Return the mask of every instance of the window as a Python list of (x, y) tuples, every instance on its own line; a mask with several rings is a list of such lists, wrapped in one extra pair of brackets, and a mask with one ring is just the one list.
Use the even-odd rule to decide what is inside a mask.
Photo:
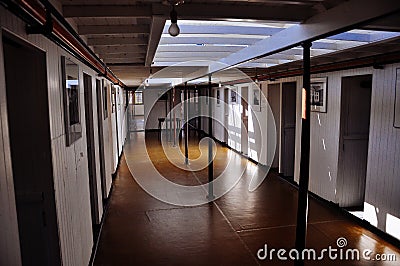
[(82, 130), (80, 120), (80, 111), (79, 90), (80, 86), (79, 81), (79, 69), (78, 65), (66, 57), (62, 56), (61, 59), (61, 67), (62, 73), (61, 78), (62, 82), (64, 111), (64, 119), (66, 138), (66, 145), (69, 146), (78, 139), (82, 136)]
[(135, 92), (134, 95), (135, 95), (134, 98), (135, 98), (134, 101), (135, 105), (142, 105), (143, 103), (143, 93), (141, 92)]

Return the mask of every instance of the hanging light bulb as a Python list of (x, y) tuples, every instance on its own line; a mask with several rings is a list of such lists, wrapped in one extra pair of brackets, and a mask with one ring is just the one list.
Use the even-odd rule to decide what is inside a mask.
[(179, 35), (180, 31), (180, 29), (178, 25), (177, 24), (177, 13), (174, 6), (172, 6), (173, 8), (171, 12), (170, 13), (171, 24), (168, 31), (171, 36), (175, 37)]

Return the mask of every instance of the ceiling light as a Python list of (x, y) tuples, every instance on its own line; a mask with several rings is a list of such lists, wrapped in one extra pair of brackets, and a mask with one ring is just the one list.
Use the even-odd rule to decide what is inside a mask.
[(172, 11), (170, 13), (171, 24), (168, 30), (169, 34), (174, 37), (178, 36), (180, 32), (179, 26), (177, 24), (177, 13), (174, 6), (172, 6)]

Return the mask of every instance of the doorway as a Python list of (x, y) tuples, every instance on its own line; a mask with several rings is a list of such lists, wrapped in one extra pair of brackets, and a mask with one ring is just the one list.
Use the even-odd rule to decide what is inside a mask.
[(92, 77), (83, 72), (84, 89), (85, 109), (86, 135), (88, 161), (89, 183), (90, 200), (93, 235), (95, 241), (97, 237), (98, 225), (100, 223), (99, 210), (99, 206), (97, 188), (96, 160), (94, 134), (93, 106), (92, 93)]
[(244, 155), (248, 155), (249, 154), (248, 149), (249, 145), (248, 144), (248, 117), (249, 113), (248, 104), (248, 95), (249, 87), (246, 86), (241, 88), (241, 95), (240, 95), (242, 111), (241, 109), (241, 117), (243, 125), (241, 128), (241, 151)]
[(294, 174), (295, 145), (295, 136), (296, 114), (296, 82), (288, 82), (286, 83), (282, 83), (282, 122), (281, 135), (282, 141), (281, 162), (282, 172), (283, 176), (293, 178)]
[(143, 91), (133, 91), (135, 92), (131, 92), (131, 100), (129, 104), (129, 108), (128, 111), (130, 116), (129, 123), (129, 132), (137, 132), (144, 131), (144, 103), (143, 98), (144, 94)]
[(7, 105), (9, 134), (14, 185), (22, 265), (60, 265), (61, 263), (53, 178), (53, 172), (49, 115), (47, 79), (46, 53), (19, 39), (3, 31), (3, 45), (5, 72)]
[(358, 209), (362, 209), (364, 203), (368, 148), (371, 100), (372, 80), (372, 75), (361, 75), (361, 76), (342, 77), (341, 116), (340, 129), (338, 178), (337, 182), (338, 202), (341, 207), (350, 207)]
[(108, 194), (107, 196), (106, 179), (105, 161), (104, 150), (104, 142), (103, 121), (103, 97), (107, 97), (104, 94), (102, 98), (102, 94), (103, 88), (101, 81), (96, 79), (96, 94), (97, 106), (98, 130), (99, 146), (100, 172), (101, 179), (102, 197), (103, 201), (107, 200)]
[(268, 102), (271, 108), (271, 109), (275, 123), (276, 131), (276, 137), (277, 135), (276, 141), (275, 154), (272, 163), (271, 167), (274, 168), (278, 168), (279, 166), (279, 158), (280, 150), (279, 152), (280, 147), (279, 142), (280, 144), (280, 129), (281, 131), (280, 124), (280, 86), (279, 82), (274, 84), (269, 84), (268, 87)]
[(229, 126), (229, 90), (230, 89), (226, 88), (224, 90), (224, 111), (224, 144), (227, 145), (228, 145), (229, 139), (229, 134), (228, 130)]

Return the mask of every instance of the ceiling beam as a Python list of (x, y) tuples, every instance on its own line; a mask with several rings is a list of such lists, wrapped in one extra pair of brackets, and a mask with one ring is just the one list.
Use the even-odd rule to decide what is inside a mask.
[(144, 47), (140, 46), (94, 46), (94, 51), (99, 54), (112, 54), (131, 53), (146, 53), (146, 49)]
[(103, 61), (107, 64), (110, 64), (123, 63), (125, 64), (129, 63), (130, 64), (143, 64), (144, 60), (144, 58), (135, 58), (131, 59), (107, 59)]
[[(199, 4), (187, 3), (177, 6), (178, 19), (248, 19), (300, 22), (317, 13), (316, 9), (310, 8), (310, 6), (297, 5), (285, 6), (276, 2), (276, 5), (263, 6), (257, 5), (247, 5), (215, 4), (207, 3)], [(79, 17), (141, 17), (164, 16), (168, 19), (171, 7), (160, 4), (155, 4), (151, 5), (63, 5), (63, 13), (66, 18)]]
[(157, 48), (159, 43), (162, 35), (162, 31), (163, 31), (166, 19), (165, 17), (157, 16), (153, 16), (152, 19), (151, 28), (149, 37), (148, 41), (146, 57), (145, 62), (145, 66), (149, 67), (150, 65), (151, 67)]
[(212, 37), (184, 37), (179, 36), (178, 38), (174, 37), (163, 37), (161, 41), (160, 42), (161, 46), (163, 44), (217, 44), (246, 45), (253, 44), (260, 40), (264, 39), (263, 37), (257, 38), (236, 38), (220, 36)]
[[(133, 62), (131, 63), (108, 63), (107, 65), (111, 67), (109, 68), (113, 70), (116, 67), (120, 67), (124, 68), (129, 67), (139, 67), (143, 66), (143, 62), (136, 62), (138, 63)], [(131, 75), (128, 76), (131, 77)], [(119, 71), (121, 70), (116, 70)]]
[(217, 64), (210, 65), (209, 73), (204, 73), (204, 75), (225, 69), (228, 66), (236, 66), (242, 63), (266, 56), (298, 46), (305, 41), (312, 41), (320, 39), (362, 24), (372, 20), (392, 13), (400, 10), (400, 1), (384, 0), (377, 1), (375, 0), (350, 0), (311, 18), (301, 24), (290, 27), (276, 34), (269, 38), (260, 41), (253, 45), (243, 49), (238, 52), (224, 58)]
[(363, 29), (374, 30), (380, 30), (393, 31), (400, 32), (400, 14), (399, 12), (390, 16), (374, 21), (371, 23), (362, 27)]
[(133, 38), (113, 37), (101, 37), (99, 38), (88, 38), (87, 43), (90, 46), (113, 45), (147, 45), (148, 41), (147, 38)]
[(105, 60), (108, 59), (123, 59), (130, 58), (128, 59), (135, 58), (143, 58), (145, 57), (145, 53), (117, 53), (113, 54), (99, 54), (99, 57)]
[(198, 58), (207, 57), (221, 58), (229, 55), (232, 52), (210, 52), (206, 51), (202, 52), (182, 51), (180, 52), (163, 52), (157, 55), (157, 59), (166, 58), (178, 58), (193, 57)]
[(141, 34), (148, 34), (150, 28), (146, 25), (78, 25), (78, 33), (81, 35), (91, 35), (102, 34), (100, 35), (109, 34), (124, 34), (128, 33)]
[(175, 45), (167, 45), (165, 46), (159, 46), (157, 50), (159, 52), (211, 52), (235, 52), (239, 50), (245, 48), (242, 46), (230, 46), (226, 45), (222, 46), (216, 46), (210, 45), (206, 46), (200, 45), (189, 45), (185, 46)]
[(80, 17), (135, 17), (139, 18), (144, 17), (151, 17), (153, 12), (151, 5), (107, 5), (63, 5), (63, 14), (65, 18)]
[[(182, 24), (184, 25), (179, 25), (180, 29), (181, 33), (188, 34), (206, 34), (213, 35), (211, 34), (222, 35), (232, 34), (231, 35), (237, 34), (242, 35), (242, 34), (249, 35), (260, 35), (262, 39), (268, 36), (273, 35), (285, 29), (284, 28), (270, 27), (239, 26), (234, 24), (232, 26), (222, 25), (211, 25), (213, 26), (205, 25), (192, 25)], [(168, 34), (168, 29), (165, 29), (164, 34)], [(179, 20), (178, 23), (179, 24)]]

